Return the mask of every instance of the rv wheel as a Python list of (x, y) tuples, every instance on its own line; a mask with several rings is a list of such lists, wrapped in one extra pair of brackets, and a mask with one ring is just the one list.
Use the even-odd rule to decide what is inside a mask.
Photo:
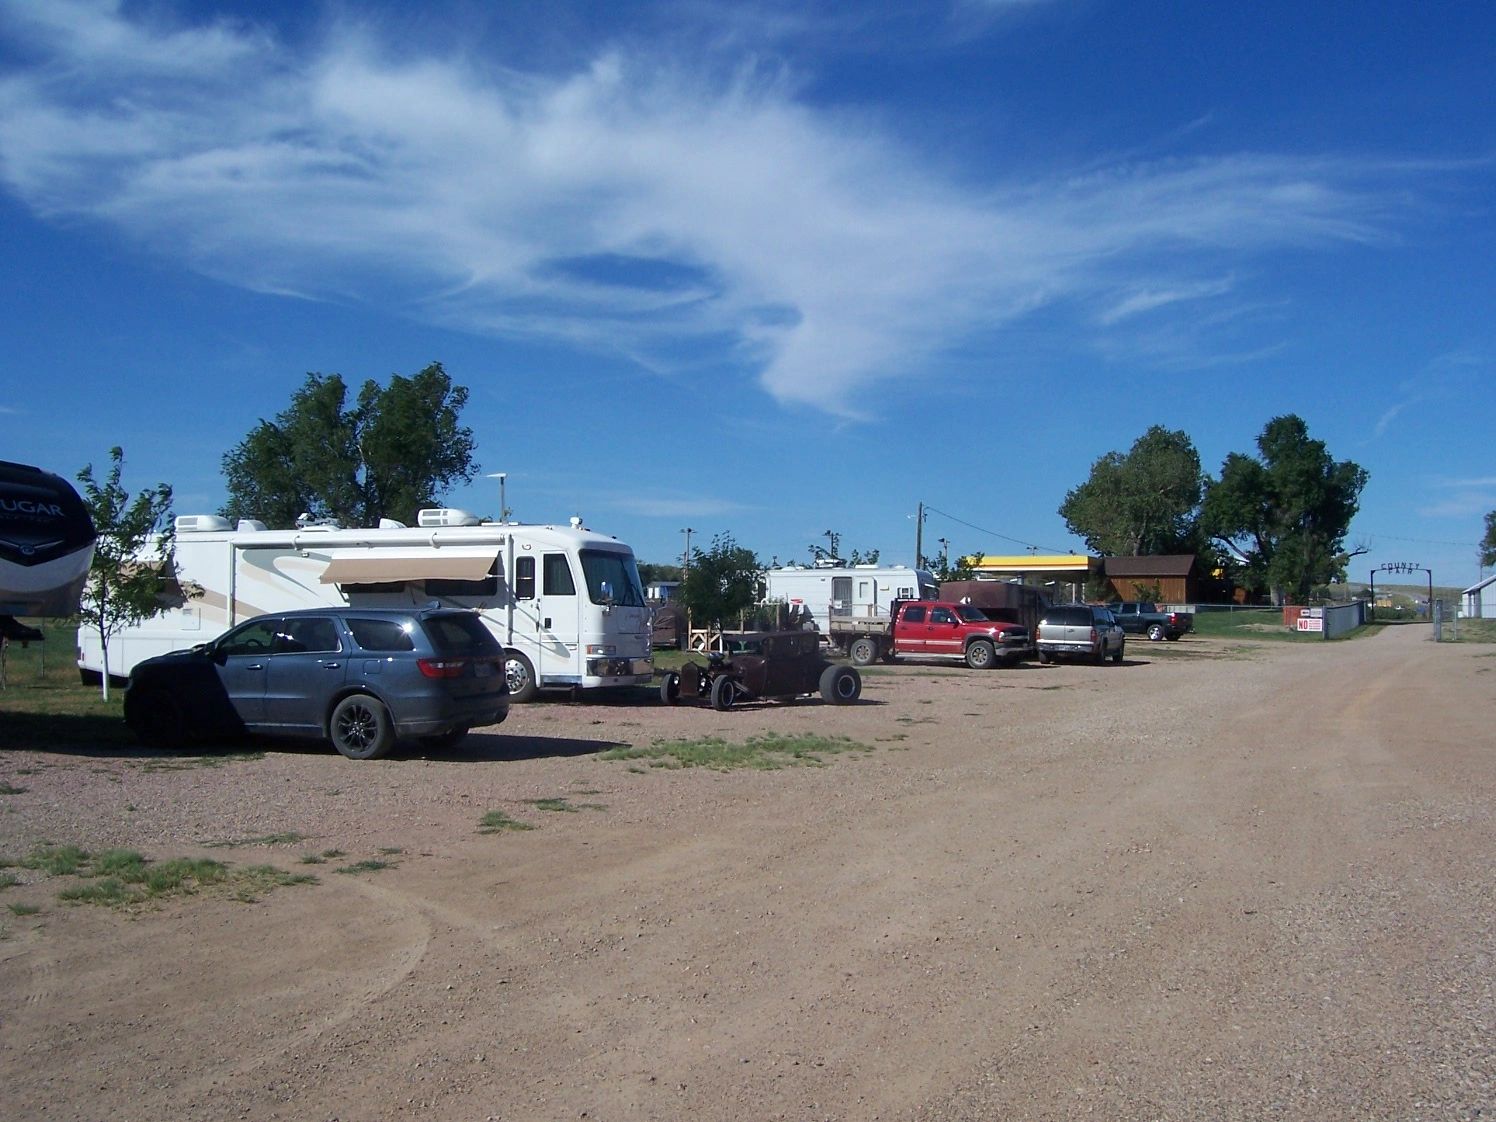
[(520, 703), (532, 701), (539, 691), (533, 666), (526, 656), (512, 651), (506, 657), (505, 669), (508, 688), (511, 702)]

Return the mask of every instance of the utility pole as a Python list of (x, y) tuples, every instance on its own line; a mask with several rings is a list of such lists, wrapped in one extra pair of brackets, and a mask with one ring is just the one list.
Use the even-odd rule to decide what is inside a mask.
[(917, 527), (916, 532), (916, 538), (915, 569), (923, 568), (922, 537), (924, 518), (924, 505), (922, 501), (918, 503), (918, 512), (916, 516)]
[(690, 561), (690, 539), (693, 532), (691, 527), (683, 528), (682, 533), (684, 534), (685, 544), (683, 556), (683, 577), (689, 573)]

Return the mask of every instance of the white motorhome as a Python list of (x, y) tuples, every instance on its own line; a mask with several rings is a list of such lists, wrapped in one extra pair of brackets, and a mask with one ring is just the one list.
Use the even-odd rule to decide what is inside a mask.
[[(615, 538), (588, 530), (575, 518), (569, 526), (486, 523), (459, 509), (420, 510), (416, 528), (385, 519), (376, 530), (307, 525), (294, 529), (267, 529), (262, 522), (195, 515), (175, 519), (176, 594), (160, 613), (111, 636), (107, 666), (111, 678), (125, 675), (141, 659), (207, 642), (242, 620), (265, 613), (328, 605), (375, 606), (436, 605), (475, 609), (507, 650), (509, 686), (515, 701), (529, 700), (538, 688), (585, 689), (649, 684), (653, 677), (650, 616), (631, 548)], [(86, 680), (97, 680), (106, 667), (97, 631), (80, 630), (78, 665)]]
[(831, 618), (888, 618), (893, 601), (908, 599), (932, 599), (938, 597), (938, 585), (930, 571), (899, 566), (871, 565), (847, 565), (792, 566), (767, 569), (765, 575), (766, 601), (786, 604), (799, 613), (809, 615), (822, 635), (829, 635)]

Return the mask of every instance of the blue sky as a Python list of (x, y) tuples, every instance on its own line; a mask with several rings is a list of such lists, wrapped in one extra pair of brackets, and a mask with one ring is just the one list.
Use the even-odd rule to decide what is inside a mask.
[[(287, 403), (308, 372), (339, 373), (354, 386), (439, 362), (465, 387), (482, 472), (506, 472), (508, 504), (523, 521), (560, 521), (575, 513), (659, 562), (725, 532), (766, 560), (804, 560), (830, 529), (852, 548), (910, 564), (920, 502), (928, 553), (1083, 550), (1056, 510), (1098, 456), (1130, 446), (1153, 423), (1188, 431), (1210, 472), (1279, 414), (1298, 413), (1332, 452), (1371, 473), (1351, 535), (1353, 580), (1395, 560), (1431, 567), (1436, 584), (1473, 583), (1484, 512), (1496, 509), (1496, 97), (1496, 6), (1476, 3), (1125, 3), (1102, 0), (952, 0), (947, 4), (213, 3), (0, 0), (1, 456), (71, 475), (122, 445), (131, 489), (170, 482), (181, 514), (223, 504), (222, 454)], [(483, 477), (447, 501), (492, 516), (498, 487)]]

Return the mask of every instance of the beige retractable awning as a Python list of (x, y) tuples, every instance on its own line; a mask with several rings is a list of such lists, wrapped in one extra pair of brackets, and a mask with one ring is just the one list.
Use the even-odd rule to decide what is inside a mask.
[(320, 583), (351, 584), (401, 583), (428, 579), (483, 580), (494, 566), (495, 555), (454, 555), (436, 553), (427, 555), (408, 557), (337, 557), (332, 559), (320, 577)]

